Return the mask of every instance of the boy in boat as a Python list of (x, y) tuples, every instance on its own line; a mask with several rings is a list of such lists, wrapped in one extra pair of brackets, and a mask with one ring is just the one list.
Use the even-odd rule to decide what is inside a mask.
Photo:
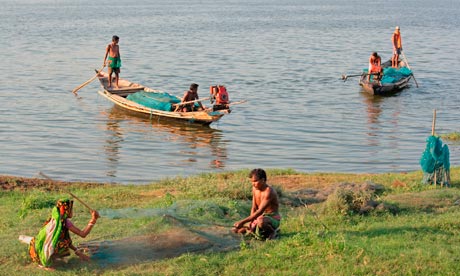
[(368, 80), (369, 82), (370, 80), (371, 75), (375, 75), (374, 80), (380, 81), (382, 74), (381, 59), (377, 52), (373, 52), (370, 57), (369, 60)]
[(398, 67), (399, 55), (401, 54), (402, 50), (402, 41), (400, 31), (400, 27), (398, 26), (397, 25), (391, 39), (392, 41), (393, 48), (392, 65), (393, 68), (397, 68)]
[[(251, 233), (258, 239), (264, 240), (267, 239), (273, 239), (277, 237), (279, 230), (281, 217), (278, 211), (279, 205), (279, 201), (278, 196), (274, 188), (266, 184), (267, 179), (266, 172), (262, 169), (258, 168), (251, 171), (249, 175), (253, 186), (252, 191), (253, 196), (251, 212), (249, 216), (235, 223), (232, 229), (233, 232), (242, 234)], [(246, 222), (250, 225), (245, 226)]]
[[(195, 83), (192, 83), (189, 90), (184, 93), (184, 95), (181, 100), (181, 103), (176, 105), (175, 111), (184, 112), (188, 112), (204, 110), (204, 108), (203, 104), (199, 100), (198, 91), (198, 87), (199, 85)], [(195, 105), (196, 102), (198, 106)]]
[(112, 82), (112, 73), (115, 73), (116, 83), (116, 88), (119, 88), (118, 84), (121, 65), (121, 60), (119, 48), (119, 37), (115, 35), (112, 38), (112, 43), (107, 46), (103, 62), (105, 66), (108, 58), (108, 86), (110, 89)]
[(213, 111), (220, 110), (229, 109), (229, 96), (225, 86), (221, 85), (210, 86), (211, 102), (212, 104), (215, 100), (215, 104), (213, 107)]
[(53, 207), (51, 216), (46, 222), (35, 238), (20, 236), (24, 242), (29, 241), (29, 253), (33, 261), (38, 263), (40, 267), (44, 267), (45, 269), (52, 270), (51, 265), (55, 259), (66, 257), (70, 255), (70, 249), (72, 249), (81, 260), (89, 260), (89, 257), (85, 255), (82, 251), (77, 249), (72, 243), (69, 231), (74, 233), (83, 238), (85, 238), (90, 232), (99, 217), (99, 213), (95, 210), (91, 210), (91, 218), (86, 227), (82, 230), (73, 225), (70, 219), (73, 215), (73, 201), (68, 199), (62, 199), (57, 201), (56, 207)]

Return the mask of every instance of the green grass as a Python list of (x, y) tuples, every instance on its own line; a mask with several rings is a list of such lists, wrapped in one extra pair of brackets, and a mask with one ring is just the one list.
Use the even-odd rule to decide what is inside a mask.
[[(110, 266), (100, 267), (97, 262), (81, 262), (73, 254), (66, 265), (59, 265), (53, 275), (457, 275), (460, 268), (460, 225), (458, 221), (460, 214), (460, 168), (451, 168), (451, 188), (438, 188), (421, 184), (422, 172), (371, 174), (332, 174), (327, 173), (305, 174), (290, 170), (268, 170), (269, 184), (275, 185), (282, 195), (281, 212), (283, 216), (280, 239), (264, 242), (241, 240), (237, 249), (224, 252), (205, 252), (185, 253), (178, 256), (116, 267)], [(235, 221), (248, 214), (251, 204), (251, 185), (247, 179), (248, 170), (215, 174), (205, 174), (184, 178), (172, 178), (145, 185), (112, 185), (86, 186), (76, 183), (66, 187), (96, 210), (121, 210), (173, 212), (185, 221), (230, 226)], [(66, 195), (58, 190), (35, 189), (0, 191), (0, 275), (50, 275), (30, 262), (25, 245), (18, 242), (18, 234), (35, 235), (46, 218), (54, 201)], [(326, 189), (338, 183), (373, 183), (383, 185), (385, 189), (375, 200), (396, 206), (397, 212), (371, 212), (367, 215), (359, 215), (354, 212), (333, 212), (326, 208), (328, 201), (307, 206), (296, 204), (297, 191), (308, 188)], [(87, 239), (112, 240), (167, 232), (177, 225), (160, 215), (142, 216), (137, 217), (101, 218)], [(88, 211), (76, 201), (73, 223), (78, 226), (85, 226), (90, 217)], [(74, 244), (86, 241), (73, 235)]]
[(442, 134), (439, 136), (443, 139), (453, 141), (460, 141), (460, 132), (451, 132), (453, 133)]

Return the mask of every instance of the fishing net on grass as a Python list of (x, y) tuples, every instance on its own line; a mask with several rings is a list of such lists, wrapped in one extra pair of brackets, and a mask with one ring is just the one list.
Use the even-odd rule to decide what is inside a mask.
[(443, 145), (441, 139), (435, 136), (429, 136), (426, 140), (427, 144), (425, 149), (421, 156), (420, 163), (424, 174), (422, 182), (426, 184), (442, 184), (448, 186), (450, 182), (450, 168), (449, 153), (449, 149), (447, 145)]
[(180, 103), (181, 100), (177, 97), (169, 94), (165, 92), (149, 92), (141, 91), (128, 95), (127, 98), (129, 100), (135, 102), (139, 104), (153, 109), (165, 111), (172, 111), (172, 104)]
[(233, 250), (239, 247), (241, 240), (239, 236), (231, 232), (229, 218), (229, 212), (214, 202), (186, 200), (176, 202), (167, 208), (154, 208), (140, 209), (136, 208), (114, 209), (105, 209), (98, 211), (105, 220), (113, 220), (127, 218), (133, 219), (151, 217), (161, 217), (159, 223), (167, 226), (165, 230), (159, 232), (152, 229), (152, 233), (138, 235), (115, 240), (99, 240), (80, 243), (79, 247), (91, 256), (92, 260), (102, 267), (132, 264), (180, 256), (185, 253), (214, 252), (219, 252)]

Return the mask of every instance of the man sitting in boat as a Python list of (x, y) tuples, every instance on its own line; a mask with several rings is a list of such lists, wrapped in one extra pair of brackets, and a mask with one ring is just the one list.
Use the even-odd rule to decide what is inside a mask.
[(368, 80), (369, 82), (370, 80), (371, 75), (372, 75), (376, 76), (373, 78), (373, 80), (380, 81), (382, 74), (381, 59), (377, 52), (373, 52), (370, 57), (369, 60)]
[(229, 96), (225, 86), (221, 85), (210, 86), (211, 102), (212, 103), (213, 103), (215, 99), (215, 104), (213, 107), (213, 111), (227, 109), (229, 109)]
[(199, 85), (195, 83), (192, 83), (189, 90), (184, 93), (184, 95), (181, 100), (181, 103), (177, 105), (175, 111), (184, 112), (188, 112), (205, 110), (203, 105), (199, 99), (198, 92), (198, 87)]

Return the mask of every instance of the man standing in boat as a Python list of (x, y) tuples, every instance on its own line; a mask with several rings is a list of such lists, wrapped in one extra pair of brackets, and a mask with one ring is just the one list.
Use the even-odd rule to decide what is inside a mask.
[(395, 30), (392, 36), (393, 53), (392, 60), (392, 66), (393, 68), (397, 68), (398, 67), (399, 57), (400, 53), (401, 55), (402, 47), (402, 41), (400, 31), (400, 27), (398, 26), (396, 26)]
[[(200, 111), (204, 109), (204, 108), (203, 104), (199, 100), (198, 92), (198, 87), (199, 85), (195, 83), (192, 83), (189, 90), (185, 92), (183, 97), (181, 100), (181, 104), (177, 105), (175, 111), (185, 112)], [(196, 102), (198, 106), (195, 105)]]
[(116, 83), (116, 88), (119, 88), (118, 84), (121, 65), (121, 61), (119, 47), (118, 43), (119, 41), (119, 37), (115, 35), (112, 38), (112, 43), (107, 46), (104, 58), (104, 65), (107, 65), (106, 61), (108, 57), (108, 75), (109, 73), (108, 82), (108, 86), (110, 89), (112, 82), (112, 73), (115, 73)]

